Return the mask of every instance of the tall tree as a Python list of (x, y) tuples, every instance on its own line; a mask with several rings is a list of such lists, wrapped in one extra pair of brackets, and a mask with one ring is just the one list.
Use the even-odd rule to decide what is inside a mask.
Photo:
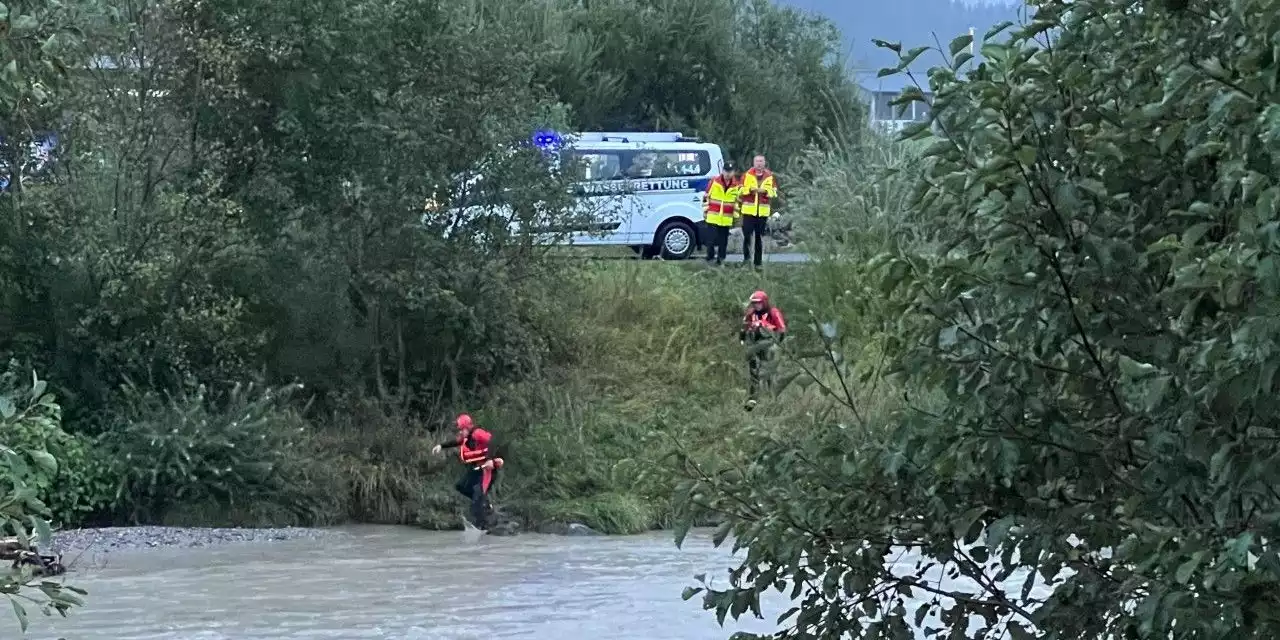
[[(950, 637), (982, 637), (992, 631), (1018, 638), (1270, 638), (1277, 634), (1279, 494), (1275, 493), (1277, 340), (1276, 167), (1277, 62), (1270, 39), (1280, 26), (1275, 0), (1243, 0), (1235, 3), (1041, 0), (1036, 19), (1003, 43), (988, 34), (982, 65), (963, 74), (968, 36), (951, 42), (944, 65), (929, 71), (935, 118), (905, 133), (932, 142), (919, 178), (919, 206), (948, 247), (936, 254), (901, 253), (884, 258), (884, 291), (900, 302), (889, 314), (902, 320), (892, 356), (913, 402), (889, 419), (872, 420), (858, 411), (866, 398), (836, 392), (861, 430), (830, 428), (797, 442), (773, 442), (740, 471), (702, 475), (690, 490), (690, 505), (732, 514), (724, 529), (750, 550), (730, 589), (708, 592), (707, 606), (735, 615), (749, 610), (774, 583), (794, 584), (799, 605), (786, 637), (908, 637), (922, 627)], [(919, 53), (885, 42), (907, 68)], [(917, 553), (915, 566), (888, 566), (894, 556)]]

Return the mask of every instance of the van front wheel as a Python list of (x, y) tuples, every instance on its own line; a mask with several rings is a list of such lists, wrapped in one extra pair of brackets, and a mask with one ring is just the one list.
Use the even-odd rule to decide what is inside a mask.
[(693, 226), (686, 222), (677, 220), (664, 225), (657, 235), (655, 244), (661, 257), (668, 260), (682, 260), (690, 257), (696, 249), (697, 243), (696, 231)]

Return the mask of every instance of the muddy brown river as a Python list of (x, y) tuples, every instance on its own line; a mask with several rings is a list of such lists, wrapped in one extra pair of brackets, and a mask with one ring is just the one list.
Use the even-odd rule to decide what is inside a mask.
[[(483, 538), (471, 544), (461, 532), (430, 532), (404, 527), (359, 527), (343, 529), (351, 535), (312, 541), (229, 544), (199, 549), (159, 549), (112, 552), (104, 558), (81, 557), (67, 581), (89, 591), (88, 604), (63, 619), (34, 614), (26, 638), (82, 640), (419, 639), (461, 640), (487, 638), (654, 640), (725, 640), (735, 631), (770, 632), (772, 620), (754, 620), (718, 627), (713, 613), (701, 611), (698, 599), (686, 602), (679, 595), (695, 574), (722, 575), (731, 562), (727, 550), (713, 549), (705, 532), (690, 537), (683, 550), (674, 548), (670, 532), (624, 537), (574, 537), (531, 535)], [(0, 638), (18, 638), (17, 625), (7, 607), (0, 614)]]
[[(683, 549), (674, 548), (671, 532), (622, 537), (571, 537), (528, 534), (512, 537), (475, 537), (459, 532), (430, 532), (412, 528), (363, 526), (340, 529), (340, 535), (312, 540), (236, 543), (193, 549), (163, 548), (81, 556), (72, 566), (71, 583), (89, 590), (88, 604), (64, 619), (33, 614), (27, 638), (35, 640), (194, 640), (317, 639), (453, 640), (520, 638), (535, 640), (726, 640), (736, 631), (770, 634), (777, 615), (791, 606), (780, 594), (769, 593), (762, 608), (767, 620), (746, 619), (719, 627), (713, 613), (700, 610), (700, 599), (684, 602), (680, 594), (699, 572), (715, 577), (721, 587), (727, 583), (726, 569), (735, 564), (727, 550), (712, 547), (708, 531), (692, 532)], [(913, 572), (916, 556), (897, 550), (885, 558), (892, 571), (901, 575)], [(941, 587), (976, 591), (975, 584), (943, 578), (940, 568), (925, 578)], [(0, 610), (0, 639), (19, 638), (17, 623), (8, 611)], [(1018, 571), (1003, 584), (1011, 594), (1021, 590), (1025, 571)], [(1038, 579), (1033, 598), (1047, 597), (1048, 589)], [(977, 618), (970, 621), (971, 633), (983, 625)], [(922, 601), (914, 598), (907, 603), (909, 612)]]

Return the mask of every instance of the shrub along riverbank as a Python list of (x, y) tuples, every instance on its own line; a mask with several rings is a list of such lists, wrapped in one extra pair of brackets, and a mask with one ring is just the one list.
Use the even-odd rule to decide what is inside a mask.
[[(574, 520), (606, 533), (631, 533), (670, 524), (672, 478), (647, 474), (674, 446), (714, 456), (716, 445), (748, 423), (767, 423), (792, 406), (766, 403), (755, 412), (745, 413), (745, 358), (735, 335), (745, 299), (757, 287), (769, 289), (783, 309), (796, 298), (811, 269), (803, 265), (777, 265), (761, 273), (735, 267), (708, 269), (700, 263), (601, 261), (584, 264), (575, 287), (566, 289), (557, 313), (570, 346), (564, 361), (515, 382), (494, 387), (472, 403), (460, 406), (504, 440), (508, 461), (497, 502), (508, 515), (527, 524)], [(431, 446), (453, 432), (446, 420), (428, 423), (372, 405), (339, 418), (305, 408), (305, 385), (268, 388), (245, 385), (218, 397), (204, 391), (170, 399), (138, 391), (119, 424), (95, 438), (67, 436), (47, 424), (27, 441), (42, 440), (67, 463), (46, 497), (60, 523), (111, 513), (125, 521), (194, 526), (275, 526), (352, 521), (458, 527), (463, 504), (451, 487), (460, 468), (452, 458), (429, 456)], [(792, 318), (794, 334), (812, 333), (800, 313)], [(6, 380), (10, 389), (19, 388), (23, 373), (12, 371)]]

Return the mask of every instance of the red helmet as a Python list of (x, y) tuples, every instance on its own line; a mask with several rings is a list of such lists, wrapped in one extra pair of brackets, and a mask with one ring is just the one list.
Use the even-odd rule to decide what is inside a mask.
[(758, 290), (751, 294), (749, 301), (751, 303), (768, 303), (768, 296), (763, 290)]
[(473, 428), (474, 424), (470, 415), (466, 414), (459, 414), (455, 420), (456, 425), (459, 430), (465, 430)]

